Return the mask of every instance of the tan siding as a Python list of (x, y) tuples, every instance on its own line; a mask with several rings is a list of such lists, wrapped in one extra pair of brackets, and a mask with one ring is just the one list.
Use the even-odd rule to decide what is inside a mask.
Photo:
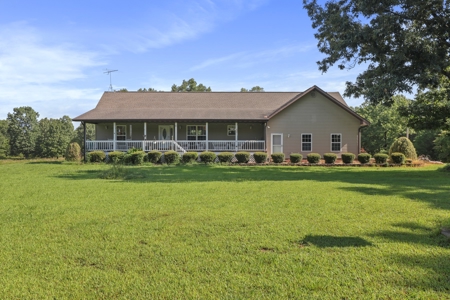
[(331, 151), (331, 133), (342, 133), (342, 147), (340, 152), (336, 152), (339, 157), (341, 153), (346, 152), (358, 153), (358, 130), (361, 122), (355, 117), (319, 93), (316, 92), (314, 97), (310, 94), (303, 97), (269, 120), (266, 135), (268, 152), (272, 153), (271, 144), (271, 133), (283, 133), (283, 151), (288, 158), (290, 153), (302, 153), (305, 157), (309, 152), (301, 152), (301, 133), (312, 133), (312, 152), (318, 153), (322, 155)]

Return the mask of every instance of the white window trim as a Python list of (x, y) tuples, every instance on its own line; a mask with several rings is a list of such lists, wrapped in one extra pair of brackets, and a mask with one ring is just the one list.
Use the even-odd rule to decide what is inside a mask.
[[(190, 141), (206, 141), (208, 137), (207, 138), (206, 130), (206, 124), (197, 124), (199, 125), (193, 124), (188, 124), (190, 125), (186, 125), (186, 140), (188, 140), (188, 135), (189, 136), (193, 136), (194, 135), (189, 135), (188, 132), (189, 132), (188, 129), (189, 126), (195, 126), (196, 128), (196, 136), (195, 134), (196, 140), (189, 140)], [(205, 140), (199, 140), (198, 137), (199, 137), (198, 132), (198, 126), (204, 126), (205, 128), (205, 135), (204, 135), (206, 138)], [(203, 135), (199, 135), (202, 136), (203, 136)]]
[[(236, 126), (234, 125), (227, 125), (227, 136), (236, 136)], [(229, 129), (230, 127), (234, 127), (234, 131), (235, 133), (233, 135), (229, 134)]]
[(284, 141), (283, 133), (271, 133), (271, 147), (270, 151), (271, 149), (271, 154), (275, 153), (273, 151), (273, 136), (276, 135), (281, 135), (281, 152), (284, 153), (284, 146), (283, 139)]
[[(330, 136), (330, 151), (333, 152), (341, 152), (342, 150), (342, 134), (340, 133), (331, 133)], [(333, 143), (332, 138), (333, 135), (339, 135), (340, 137), (340, 143), (339, 141), (340, 146), (338, 151), (334, 150), (332, 150), (333, 146), (332, 148)], [(333, 142), (336, 143), (338, 142)]]
[[(301, 152), (312, 152), (313, 150), (313, 134), (311, 133), (302, 133), (301, 136)], [(303, 148), (303, 135), (309, 135), (311, 136), (311, 140), (310, 145), (311, 143), (311, 150), (309, 151), (304, 151)], [(306, 142), (305, 143), (306, 145)]]

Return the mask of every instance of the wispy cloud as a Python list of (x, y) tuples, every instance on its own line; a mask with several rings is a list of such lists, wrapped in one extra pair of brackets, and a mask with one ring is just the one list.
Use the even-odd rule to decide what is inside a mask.
[(2, 104), (0, 108), (0, 118), (4, 118), (7, 112), (11, 112), (13, 107), (29, 105), (43, 101), (49, 102), (57, 100), (60, 102), (52, 104), (58, 107), (65, 107), (67, 99), (85, 99), (91, 97), (94, 91), (90, 89), (78, 89), (68, 86), (62, 86), (72, 81), (84, 79), (89, 68), (98, 67), (105, 64), (96, 52), (80, 50), (76, 46), (67, 44), (50, 44), (45, 41), (38, 31), (24, 23), (16, 23), (0, 27), (0, 64), (0, 100)]
[(259, 64), (257, 65), (267, 62), (271, 62), (283, 59), (289, 57), (298, 53), (305, 52), (313, 48), (313, 45), (294, 45), (292, 46), (288, 46), (256, 52), (248, 52), (250, 51), (236, 53), (221, 57), (216, 58), (208, 59), (190, 68), (190, 71), (194, 71), (218, 65), (222, 65), (226, 63), (230, 67), (236, 68), (237, 67), (242, 68), (246, 68)]

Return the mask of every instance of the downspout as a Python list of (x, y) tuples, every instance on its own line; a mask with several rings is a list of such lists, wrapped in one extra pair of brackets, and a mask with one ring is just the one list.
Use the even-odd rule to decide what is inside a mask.
[(86, 156), (86, 122), (82, 122), (84, 131), (84, 162), (86, 162), (87, 161)]

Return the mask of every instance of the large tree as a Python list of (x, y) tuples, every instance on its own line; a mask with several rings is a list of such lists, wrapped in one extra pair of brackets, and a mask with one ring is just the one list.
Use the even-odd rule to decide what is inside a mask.
[(0, 157), (3, 157), (8, 155), (9, 153), (9, 141), (7, 133), (8, 124), (7, 120), (0, 120)]
[(372, 124), (362, 130), (361, 146), (368, 152), (372, 154), (378, 153), (382, 150), (388, 150), (391, 144), (398, 138), (406, 135), (408, 118), (401, 116), (399, 112), (399, 108), (408, 105), (409, 100), (402, 96), (394, 96), (392, 106), (388, 107), (382, 104), (374, 105), (366, 101), (361, 106), (353, 108), (357, 113), (369, 121)]
[(355, 82), (347, 82), (345, 96), (363, 96), (372, 103), (386, 102), (392, 103), (392, 95), (403, 92), (412, 92), (415, 85), (420, 89), (438, 87), (441, 77), (450, 78), (450, 1), (446, 0), (327, 0), (323, 6), (318, 4), (316, 0), (303, 0), (306, 9), (312, 21), (312, 26), (318, 30), (315, 36), (318, 40), (319, 51), (325, 54), (325, 58), (318, 62), (319, 69), (325, 72), (336, 63), (340, 69), (351, 68), (361, 63), (367, 69), (358, 75)]
[[(76, 142), (80, 145), (81, 149), (84, 149), (84, 128), (82, 124), (81, 124), (75, 129), (74, 136), (74, 137), (71, 142)], [(86, 139), (89, 140), (95, 140), (95, 124), (86, 123)]]
[(10, 145), (10, 151), (12, 155), (17, 155), (22, 154), (28, 157), (35, 154), (36, 139), (37, 139), (39, 132), (39, 127), (38, 120), (39, 114), (30, 107), (24, 107), (14, 108), (12, 113), (8, 113), (7, 117), (8, 125), (7, 131)]
[(211, 92), (211, 88), (206, 86), (202, 84), (196, 84), (198, 83), (192, 78), (187, 81), (183, 80), (181, 85), (179, 87), (175, 84), (172, 85), (171, 90), (173, 92)]

